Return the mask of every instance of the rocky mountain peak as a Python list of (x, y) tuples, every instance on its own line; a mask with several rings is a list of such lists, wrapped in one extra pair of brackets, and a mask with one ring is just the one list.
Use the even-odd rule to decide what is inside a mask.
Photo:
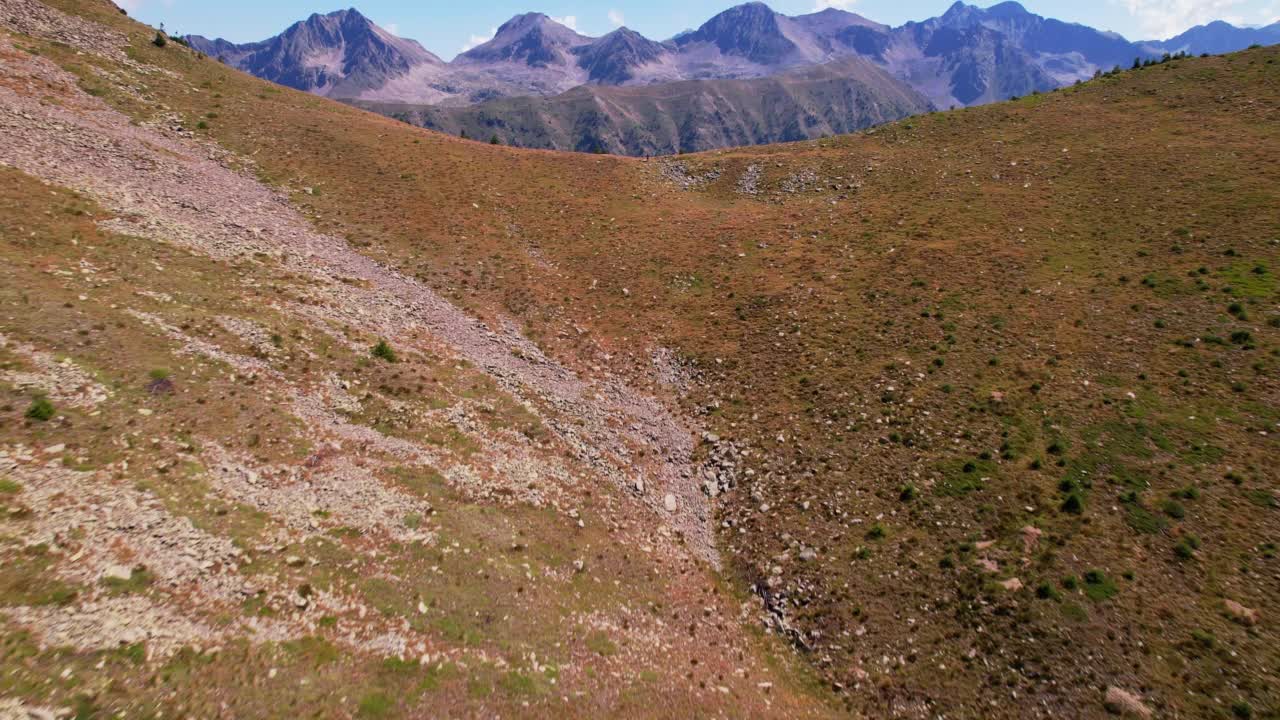
[(682, 46), (700, 42), (714, 44), (722, 54), (742, 57), (758, 64), (776, 64), (797, 50), (797, 46), (783, 31), (777, 14), (762, 2), (752, 2), (731, 8), (714, 17), (692, 34), (682, 36), (677, 42)]
[(622, 84), (633, 78), (635, 68), (656, 60), (668, 51), (666, 46), (648, 39), (629, 28), (622, 27), (589, 44), (575, 49), (579, 65), (588, 72), (590, 81), (605, 84)]
[(390, 78), (404, 73), (420, 65), (444, 65), (443, 61), (414, 41), (397, 37), (378, 26), (354, 8), (325, 14), (314, 14), (290, 27), (274, 38), (256, 43), (236, 44), (221, 39), (211, 40), (198, 36), (190, 36), (188, 40), (194, 48), (253, 74), (293, 88), (338, 97), (356, 96), (366, 88), (381, 86)]
[(960, 27), (969, 26), (980, 22), (983, 15), (982, 9), (976, 6), (968, 5), (963, 2), (957, 1), (938, 19), (944, 25), (952, 27)]
[(517, 33), (524, 33), (540, 26), (555, 22), (548, 16), (539, 12), (530, 12), (515, 15), (498, 28), (495, 38)]
[(1022, 4), (1013, 0), (1009, 0), (990, 7), (985, 11), (987, 15), (994, 17), (1012, 18), (1033, 15)]
[(511, 62), (537, 68), (544, 68), (550, 65), (566, 64), (570, 49), (587, 43), (591, 40), (542, 13), (525, 13), (514, 17), (499, 27), (493, 39), (462, 54), (458, 57), (465, 62)]

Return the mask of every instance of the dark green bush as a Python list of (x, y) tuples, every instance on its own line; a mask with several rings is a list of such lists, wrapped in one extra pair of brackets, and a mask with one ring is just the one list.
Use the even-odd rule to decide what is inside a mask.
[(1078, 493), (1070, 493), (1064, 500), (1061, 507), (1062, 511), (1069, 514), (1078, 515), (1083, 514), (1084, 506), (1083, 500)]
[(52, 403), (45, 396), (39, 396), (34, 399), (25, 414), (26, 418), (40, 422), (44, 422), (52, 419), (56, 412)]
[(386, 340), (381, 340), (370, 350), (373, 357), (381, 359), (389, 363), (394, 363), (398, 361), (398, 357), (396, 353)]

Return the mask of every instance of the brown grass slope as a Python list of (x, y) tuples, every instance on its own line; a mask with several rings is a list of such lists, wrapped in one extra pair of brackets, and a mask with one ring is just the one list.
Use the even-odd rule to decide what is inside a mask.
[[(765, 627), (791, 641), (853, 715), (916, 717), (1101, 717), (1108, 688), (1124, 690), (1160, 717), (1273, 717), (1278, 711), (1277, 560), (1280, 307), (1280, 53), (1273, 49), (1173, 62), (998, 106), (926, 116), (840, 139), (698, 155), (674, 165), (490, 147), (433, 134), (300, 94), (280, 91), (178, 50), (152, 48), (143, 29), (131, 31), (133, 58), (178, 72), (144, 79), (151, 102), (137, 101), (90, 68), (92, 61), (48, 48), (91, 91), (140, 118), (164, 104), (200, 133), (255, 161), (261, 178), (287, 189), (317, 225), (428, 284), (492, 323), (511, 316), (545, 352), (593, 378), (612, 372), (670, 395), (720, 435), (750, 450), (731, 474), (737, 487), (718, 501), (722, 552), (736, 587), (751, 594)], [(124, 23), (100, 4), (54, 3), (105, 22)], [(662, 384), (674, 374), (693, 379), (689, 386)]]
[[(0, 558), (0, 705), (5, 713), (222, 717), (655, 716), (828, 715), (793, 660), (744, 621), (740, 597), (710, 571), (704, 505), (669, 482), (695, 438), (684, 422), (620, 382), (586, 382), (502, 325), (491, 331), (457, 312), (420, 284), (362, 256), (347, 241), (317, 232), (288, 200), (256, 179), (252, 161), (182, 130), (170, 101), (204, 91), (180, 72), (196, 55), (151, 44), (152, 34), (103, 3), (69, 7), (124, 31), (126, 36), (22, 0), (0, 4), (0, 158), (5, 166), (0, 187)], [(679, 496), (679, 510), (659, 512), (666, 492)], [(216, 77), (242, 79), (203, 60)]]

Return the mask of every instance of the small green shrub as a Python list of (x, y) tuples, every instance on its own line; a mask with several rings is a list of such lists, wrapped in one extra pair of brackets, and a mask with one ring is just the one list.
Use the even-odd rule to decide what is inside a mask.
[(1215, 636), (1212, 632), (1204, 630), (1197, 629), (1192, 631), (1192, 638), (1200, 645), (1206, 649), (1212, 649), (1217, 645), (1217, 640)]
[(1069, 514), (1078, 515), (1082, 514), (1084, 510), (1084, 503), (1082, 498), (1079, 493), (1073, 492), (1066, 496), (1061, 507), (1062, 512)]
[(1268, 490), (1259, 489), (1246, 492), (1246, 498), (1250, 503), (1259, 507), (1268, 508), (1273, 508), (1280, 507), (1280, 502), (1272, 492)]
[(1085, 588), (1085, 595), (1096, 602), (1108, 599), (1118, 594), (1119, 590), (1112, 580), (1103, 572), (1095, 569), (1087, 571), (1084, 576)]
[(395, 363), (399, 360), (396, 353), (386, 340), (380, 340), (371, 350), (371, 355), (376, 358), (383, 360), (389, 363)]
[(1154, 514), (1136, 502), (1128, 505), (1126, 509), (1126, 522), (1134, 531), (1143, 534), (1157, 534), (1166, 528), (1168, 524), (1166, 520)]
[(38, 396), (32, 402), (25, 413), (25, 417), (31, 420), (41, 422), (45, 422), (53, 418), (56, 412), (52, 403), (44, 396)]
[(1174, 548), (1175, 555), (1182, 560), (1189, 560), (1194, 559), (1196, 550), (1200, 548), (1200, 541), (1195, 535), (1187, 535), (1178, 542)]

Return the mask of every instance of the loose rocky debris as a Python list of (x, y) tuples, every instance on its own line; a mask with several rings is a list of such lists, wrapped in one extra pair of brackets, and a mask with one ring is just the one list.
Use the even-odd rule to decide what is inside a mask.
[(1245, 606), (1234, 600), (1228, 599), (1224, 601), (1224, 607), (1227, 613), (1234, 621), (1247, 626), (1252, 626), (1257, 624), (1259, 620), (1259, 614), (1257, 610)]
[(15, 699), (7, 698), (0, 698), (0, 720), (53, 720), (71, 715), (71, 710), (68, 708), (56, 710), (45, 707), (27, 705)]
[(410, 496), (392, 490), (374, 476), (371, 468), (357, 465), (344, 455), (337, 455), (324, 461), (320, 468), (301, 468), (293, 466), (263, 466), (215, 445), (205, 448), (210, 479), (216, 492), (225, 500), (242, 503), (268, 514), (290, 530), (289, 542), (303, 543), (308, 537), (338, 528), (354, 528), (367, 532), (375, 532), (401, 542), (435, 544), (435, 533), (425, 528), (405, 528), (403, 517), (425, 511), (424, 505)]
[[(663, 514), (698, 556), (716, 562), (708, 504), (690, 470), (693, 430), (655, 399), (640, 394), (613, 378), (593, 385), (546, 357), (537, 346), (509, 330), (497, 333), (459, 311), (426, 287), (353, 251), (344, 240), (316, 233), (283, 196), (230, 166), (218, 152), (180, 136), (166, 135), (139, 126), (76, 89), (71, 77), (41, 58), (29, 57), (14, 71), (67, 87), (95, 111), (77, 113), (0, 88), (0, 129), (12, 141), (0, 148), (0, 161), (44, 179), (81, 190), (121, 216), (105, 225), (114, 231), (175, 244), (223, 261), (261, 254), (278, 259), (287, 270), (314, 279), (308, 310), (328, 323), (360, 327), (377, 336), (393, 338), (427, 337), (491, 375), (505, 390), (532, 404), (549, 408), (544, 420), (579, 459), (630, 488), (637, 477), (655, 492), (646, 501), (657, 512), (667, 492), (681, 498), (677, 512)], [(641, 448), (650, 449), (643, 464), (634, 460)], [(200, 348), (205, 355), (227, 354), (221, 349)]]
[(1043, 535), (1043, 531), (1033, 526), (1026, 526), (1022, 529), (1023, 553), (1029, 557), (1038, 544), (1040, 539)]
[(657, 381), (681, 395), (686, 394), (698, 378), (698, 371), (692, 364), (686, 361), (670, 349), (661, 347), (654, 350), (651, 355), (651, 360), (654, 368)]
[(43, 38), (62, 43), (123, 63), (129, 62), (123, 50), (127, 40), (123, 35), (91, 22), (62, 13), (34, 0), (6, 0), (0, 7), (0, 23), (15, 33)]
[[(125, 468), (111, 466), (102, 471), (84, 473), (62, 467), (56, 460), (45, 465), (34, 464), (18, 467), (10, 473), (24, 488), (24, 501), (34, 508), (34, 525), (24, 538), (29, 545), (43, 544), (53, 548), (75, 548), (76, 561), (67, 565), (63, 575), (86, 584), (93, 584), (105, 575), (120, 574), (119, 567), (145, 566), (162, 586), (176, 590), (197, 583), (208, 597), (237, 598), (242, 585), (235, 572), (245, 558), (229, 539), (212, 536), (195, 528), (188, 519), (171, 516), (159, 499), (112, 480), (112, 475), (125, 475)], [(117, 554), (126, 546), (130, 555), (126, 557)]]
[(248, 345), (255, 356), (261, 358), (269, 358), (279, 354), (280, 350), (273, 338), (273, 334), (260, 325), (240, 318), (222, 316), (216, 319), (223, 328), (237, 336)]
[(1000, 582), (1000, 585), (1006, 590), (1010, 592), (1016, 592), (1022, 589), (1024, 586), (1021, 580), (1017, 578), (1010, 578), (1010, 579)]
[(145, 598), (128, 597), (110, 598), (104, 597), (66, 607), (49, 606), (0, 608), (1, 612), (19, 625), (36, 628), (41, 647), (73, 647), (91, 650), (109, 650), (144, 644), (150, 660), (167, 657), (185, 647), (214, 647), (224, 639), (224, 633), (204, 624), (192, 621), (187, 615), (167, 606), (155, 605)]
[[(708, 450), (708, 457), (702, 469), (703, 490), (708, 496), (713, 498), (732, 490), (738, 486), (739, 474), (744, 472), (743, 464), (752, 455), (750, 451), (731, 441), (727, 441), (712, 433), (704, 433), (703, 441)], [(749, 477), (755, 472), (746, 468), (745, 473)]]
[(0, 351), (8, 351), (21, 357), (36, 368), (34, 372), (11, 370), (0, 371), (0, 380), (11, 383), (21, 389), (36, 392), (47, 396), (56, 403), (81, 408), (91, 408), (110, 398), (110, 391), (95, 380), (68, 358), (58, 360), (52, 355), (28, 344), (15, 341), (0, 334)]
[(659, 171), (664, 178), (677, 185), (684, 190), (693, 190), (698, 189), (720, 178), (722, 174), (719, 169), (712, 169), (700, 175), (692, 175), (687, 163), (676, 161), (661, 161), (659, 165)]
[(737, 187), (737, 193), (745, 195), (758, 195), (761, 191), (759, 185), (763, 175), (763, 169), (761, 165), (757, 164), (750, 164), (739, 180)]
[[(43, 647), (72, 646), (89, 649), (109, 649), (144, 642), (151, 657), (165, 657), (184, 646), (205, 647), (231, 637), (247, 637), (259, 642), (276, 642), (313, 634), (317, 617), (361, 617), (358, 629), (340, 639), (351, 648), (384, 656), (416, 655), (439, 649), (401, 623), (384, 620), (369, 607), (338, 590), (314, 588), (300, 596), (288, 578), (270, 573), (243, 574), (255, 555), (274, 555), (342, 524), (403, 541), (434, 545), (437, 536), (431, 528), (406, 529), (400, 522), (405, 515), (430, 509), (361, 475), (368, 472), (348, 464), (333, 467), (328, 486), (298, 484), (291, 489), (263, 484), (257, 471), (224, 460), (207, 475), (226, 501), (269, 509), (273, 523), (284, 521), (272, 544), (246, 552), (226, 538), (210, 535), (196, 528), (187, 518), (173, 515), (157, 496), (112, 479), (127, 477), (126, 467), (110, 466), (94, 472), (75, 472), (53, 462), (45, 464), (24, 448), (6, 448), (0, 452), (0, 471), (23, 487), (23, 500), (30, 505), (30, 529), (25, 539), (28, 546), (43, 546), (65, 561), (57, 563), (57, 574), (89, 590), (65, 607), (15, 607), (0, 609), (16, 623), (33, 628)], [(166, 601), (162, 606), (144, 598), (111, 596), (111, 583), (128, 583), (141, 575)], [(247, 617), (230, 626), (200, 618), (237, 615), (242, 602), (257, 597), (278, 613), (275, 618)], [(229, 453), (215, 446), (206, 452), (228, 459)], [(303, 560), (289, 557), (284, 564), (297, 568)], [(324, 521), (315, 516), (319, 508), (326, 508)], [(474, 660), (482, 655), (465, 651)]]
[(794, 174), (784, 179), (780, 185), (782, 192), (792, 194), (803, 192), (819, 182), (819, 178), (816, 172), (810, 168)]
[(809, 636), (801, 629), (795, 626), (790, 619), (792, 603), (786, 591), (779, 588), (781, 580), (781, 568), (776, 566), (770, 570), (768, 578), (762, 583), (753, 584), (750, 589), (760, 602), (760, 615), (766, 629), (784, 639), (799, 649), (809, 649), (811, 645)]
[[(259, 509), (288, 518), (296, 525), (315, 521), (300, 513), (305, 498), (344, 509), (338, 512), (357, 527), (380, 522), (396, 536), (403, 530), (396, 521), (414, 509), (405, 506), (406, 499), (386, 490), (373, 474), (378, 467), (400, 466), (437, 468), (459, 490), (480, 499), (504, 498), (507, 502), (525, 502), (537, 506), (562, 498), (562, 490), (570, 485), (569, 473), (557, 456), (549, 453), (532, 454), (525, 440), (510, 433), (490, 432), (471, 420), (462, 405), (417, 420), (420, 425), (447, 425), (475, 438), (492, 451), (460, 463), (446, 452), (387, 435), (369, 427), (353, 423), (344, 415), (359, 412), (360, 403), (335, 376), (329, 375), (317, 386), (297, 385), (257, 357), (235, 354), (189, 334), (153, 315), (130, 310), (131, 314), (182, 343), (183, 351), (225, 363), (246, 376), (271, 380), (271, 385), (284, 389), (291, 400), (293, 414), (303, 421), (318, 447), (332, 449), (331, 455), (342, 456), (345, 448), (359, 448), (365, 459), (361, 465), (353, 465), (343, 456), (325, 464), (323, 451), (317, 455), (303, 479), (298, 468), (260, 469), (262, 474), (289, 479), (284, 485), (272, 483), (264, 489), (255, 488), (259, 474), (245, 464), (238, 474), (251, 482), (228, 488), (228, 497), (249, 498)], [(211, 466), (226, 479), (225, 469), (237, 465), (220, 454), (213, 456)], [(302, 497), (293, 497), (289, 487), (295, 487)], [(410, 533), (406, 540), (417, 539)]]
[(1123, 689), (1112, 686), (1106, 690), (1104, 703), (1109, 711), (1125, 716), (1144, 719), (1153, 717), (1153, 711), (1143, 703), (1137, 695)]

